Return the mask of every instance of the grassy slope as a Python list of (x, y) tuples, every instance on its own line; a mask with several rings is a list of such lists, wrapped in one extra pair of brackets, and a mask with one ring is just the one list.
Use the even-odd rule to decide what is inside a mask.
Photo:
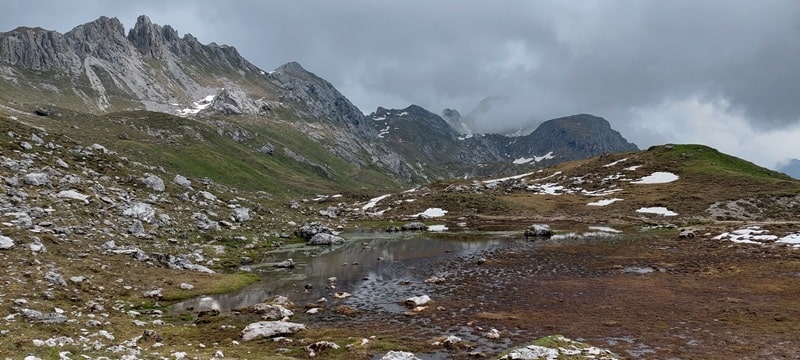
[[(703, 145), (671, 145), (654, 147), (649, 150), (614, 155), (603, 159), (597, 157), (560, 164), (525, 178), (527, 184), (555, 183), (567, 187), (579, 187), (590, 191), (609, 188), (615, 184), (624, 191), (600, 197), (591, 197), (579, 193), (554, 196), (533, 193), (522, 188), (512, 189), (502, 186), (496, 190), (472, 191), (453, 191), (451, 187), (459, 185), (471, 186), (471, 181), (442, 181), (427, 186), (433, 190), (431, 195), (420, 197), (415, 201), (389, 211), (388, 215), (397, 217), (422, 211), (428, 207), (440, 207), (452, 212), (448, 216), (472, 216), (483, 221), (498, 220), (504, 228), (514, 219), (558, 219), (597, 222), (638, 220), (641, 216), (634, 211), (642, 207), (666, 207), (681, 214), (677, 219), (657, 217), (653, 219), (701, 221), (709, 216), (705, 211), (715, 202), (754, 198), (762, 199), (765, 204), (776, 198), (800, 195), (800, 182), (780, 173), (766, 169)], [(624, 181), (601, 181), (616, 174), (631, 180), (639, 179), (654, 172), (672, 172), (679, 176), (679, 180), (671, 183), (639, 185)], [(606, 206), (587, 206), (586, 203), (609, 198), (625, 199)], [(765, 216), (786, 216), (787, 209), (774, 209), (781, 212), (766, 212)], [(610, 167), (604, 166), (623, 158), (627, 160)], [(574, 184), (575, 178), (582, 178), (586, 181), (578, 186)], [(635, 165), (642, 165), (633, 171), (624, 169)], [(545, 180), (538, 180), (557, 173), (561, 173)], [(528, 223), (516, 221), (519, 227)], [(789, 213), (796, 213), (798, 209), (789, 209)]]
[[(61, 116), (42, 117), (30, 116), (21, 117), (22, 120), (46, 129), (51, 133), (63, 134), (87, 146), (97, 142), (135, 161), (162, 166), (166, 170), (178, 173), (193, 179), (208, 177), (217, 183), (249, 191), (265, 191), (279, 198), (285, 198), (316, 194), (376, 189), (397, 188), (396, 182), (388, 176), (370, 168), (358, 168), (346, 162), (315, 142), (311, 141), (290, 122), (279, 119), (244, 119), (236, 124), (237, 117), (219, 118), (254, 135), (250, 140), (238, 142), (226, 135), (220, 135), (212, 121), (203, 121), (144, 111), (117, 113), (100, 116), (58, 109)], [(262, 154), (256, 150), (267, 143), (273, 144), (275, 150), (273, 155)], [(307, 159), (308, 163), (298, 161), (286, 155), (285, 148)]]

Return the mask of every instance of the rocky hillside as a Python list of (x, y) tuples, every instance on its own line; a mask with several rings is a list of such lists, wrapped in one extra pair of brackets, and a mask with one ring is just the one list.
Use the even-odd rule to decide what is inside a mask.
[(516, 138), (510, 139), (505, 147), (506, 153), (514, 159), (530, 158), (532, 154), (537, 155), (545, 160), (556, 160), (544, 163), (550, 164), (592, 157), (605, 154), (634, 151), (638, 150), (637, 146), (629, 142), (618, 132), (612, 129), (608, 121), (600, 117), (586, 114), (581, 114), (551, 120), (544, 122), (530, 134)]
[[(127, 33), (118, 19), (105, 17), (79, 26), (64, 34), (39, 28), (22, 27), (0, 34), (0, 101), (12, 110), (47, 115), (60, 108), (83, 114), (91, 114), (112, 128), (108, 121), (128, 117), (107, 114), (145, 110), (167, 113), (189, 119), (180, 124), (198, 129), (209, 126), (221, 128), (218, 132), (248, 146), (247, 154), (256, 158), (265, 151), (285, 155), (303, 167), (311, 167), (325, 181), (339, 181), (348, 174), (374, 172), (388, 175), (378, 187), (395, 187), (407, 184), (423, 184), (436, 179), (515, 173), (518, 167), (537, 167), (601, 154), (635, 149), (604, 120), (586, 114), (545, 122), (537, 131), (519, 138), (499, 135), (461, 134), (439, 116), (417, 106), (399, 110), (379, 109), (367, 117), (330, 83), (294, 62), (281, 65), (273, 71), (264, 71), (247, 61), (232, 46), (201, 43), (189, 33), (181, 37), (173, 27), (154, 24), (143, 15)], [(305, 139), (291, 137), (292, 141), (275, 133), (276, 128), (286, 128)], [(163, 121), (154, 113), (141, 113), (136, 118), (149, 117), (156, 123)], [(280, 166), (271, 172), (292, 172), (296, 170)], [(213, 172), (197, 171), (198, 176), (212, 176)], [(370, 180), (363, 185), (369, 189), (376, 183)], [(275, 152), (276, 141), (283, 143)]]
[(800, 182), (778, 172), (766, 169), (702, 145), (664, 145), (645, 150), (580, 160), (506, 177), (477, 180), (452, 180), (437, 182), (414, 190), (383, 197), (372, 205), (366, 215), (395, 220), (408, 220), (430, 208), (442, 209), (446, 216), (436, 220), (453, 229), (479, 223), (489, 229), (494, 224), (503, 229), (518, 227), (520, 219), (538, 218), (571, 222), (629, 223), (633, 222), (687, 224), (720, 221), (780, 221), (800, 217)]

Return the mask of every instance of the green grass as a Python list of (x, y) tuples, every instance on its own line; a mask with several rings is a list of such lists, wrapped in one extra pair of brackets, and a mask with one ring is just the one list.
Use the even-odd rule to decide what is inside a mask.
[[(399, 182), (372, 165), (359, 168), (342, 159), (317, 142), (312, 141), (291, 122), (273, 119), (242, 116), (207, 119), (187, 119), (163, 113), (139, 111), (117, 113), (99, 116), (74, 112), (67, 109), (57, 108), (62, 117), (30, 117), (34, 125), (46, 127), (51, 136), (63, 136), (83, 146), (99, 143), (133, 161), (160, 166), (169, 172), (183, 175), (195, 180), (208, 177), (216, 183), (246, 191), (264, 191), (278, 198), (294, 198), (322, 193), (373, 191), (380, 189), (400, 189)], [(252, 138), (238, 143), (227, 134), (218, 135), (216, 121), (224, 121), (251, 134)], [(257, 149), (268, 143), (275, 148), (273, 155), (262, 154)], [(290, 156), (285, 148), (305, 159), (300, 161)]]
[(685, 171), (703, 174), (721, 176), (740, 176), (767, 179), (780, 180), (791, 180), (791, 178), (784, 174), (764, 168), (740, 158), (722, 153), (715, 149), (707, 146), (694, 144), (682, 144), (680, 145), (671, 145), (673, 148), (660, 147), (655, 150), (662, 159), (673, 162), (680, 165)]

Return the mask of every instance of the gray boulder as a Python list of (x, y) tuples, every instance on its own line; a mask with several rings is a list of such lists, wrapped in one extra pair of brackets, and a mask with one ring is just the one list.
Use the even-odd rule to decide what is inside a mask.
[(140, 220), (136, 219), (137, 220), (134, 220), (130, 227), (129, 226), (128, 232), (136, 236), (140, 236), (145, 234), (145, 230), (144, 226)]
[(263, 303), (259, 303), (251, 306), (248, 309), (249, 312), (261, 315), (262, 320), (278, 320), (291, 317), (295, 314), (290, 310), (280, 305), (267, 304)]
[(552, 232), (549, 225), (539, 224), (533, 224), (526, 229), (524, 233), (524, 237), (541, 237), (548, 238), (552, 236)]
[(249, 220), (250, 220), (249, 208), (243, 207), (237, 207), (239, 208), (235, 208), (232, 212), (232, 217), (234, 221), (239, 222), (243, 222)]
[(413, 222), (403, 225), (401, 228), (402, 231), (422, 231), (427, 230), (427, 226), (424, 223), (420, 222)]
[(148, 204), (140, 202), (130, 204), (130, 205), (123, 210), (122, 215), (138, 219), (147, 223), (151, 223), (154, 219), (155, 215), (155, 210)]
[(261, 338), (268, 338), (280, 335), (290, 335), (306, 329), (306, 326), (303, 324), (279, 321), (260, 321), (255, 323), (251, 323), (242, 330), (242, 338), (244, 341), (248, 341)]
[(49, 271), (45, 274), (44, 279), (47, 281), (55, 285), (66, 286), (67, 286), (67, 284), (63, 277), (59, 274), (53, 271)]
[(0, 250), (4, 250), (13, 248), (15, 245), (14, 240), (6, 236), (0, 235)]
[(341, 237), (335, 235), (324, 233), (318, 233), (311, 238), (308, 242), (309, 245), (334, 245), (343, 243), (345, 240)]
[(187, 178), (181, 175), (176, 175), (173, 179), (173, 183), (174, 183), (185, 188), (191, 188), (192, 182)]
[(47, 324), (57, 324), (64, 323), (68, 320), (66, 316), (62, 314), (56, 313), (42, 313), (38, 311), (29, 309), (23, 309), (22, 314), (25, 319), (32, 322)]
[(325, 226), (318, 222), (313, 222), (311, 223), (306, 223), (301, 226), (296, 230), (296, 234), (304, 239), (309, 240), (319, 233), (335, 235), (335, 232), (327, 226)]
[(165, 191), (165, 185), (163, 180), (159, 177), (155, 175), (149, 174), (145, 174), (145, 177), (137, 179), (138, 183), (143, 185), (148, 188), (161, 192)]
[(47, 173), (42, 172), (40, 173), (28, 173), (23, 176), (23, 182), (28, 185), (37, 186), (45, 185), (49, 183), (49, 177)]

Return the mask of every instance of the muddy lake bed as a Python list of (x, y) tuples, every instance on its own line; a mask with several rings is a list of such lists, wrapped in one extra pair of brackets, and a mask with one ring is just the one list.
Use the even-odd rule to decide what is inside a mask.
[[(343, 233), (346, 243), (335, 247), (294, 244), (284, 246), (265, 255), (263, 262), (251, 268), (264, 279), (236, 292), (193, 299), (172, 306), (175, 313), (211, 306), (224, 313), (241, 309), (277, 295), (285, 296), (297, 305), (293, 319), (311, 327), (352, 329), (353, 333), (368, 333), (428, 344), (426, 352), (416, 354), (424, 359), (467, 358), (480, 354), (494, 356), (543, 336), (557, 334), (612, 350), (624, 358), (790, 358), (799, 344), (797, 334), (800, 329), (800, 276), (800, 256), (793, 250), (747, 246), (708, 238), (680, 239), (668, 232), (625, 228), (624, 234), (582, 227), (559, 232), (554, 238), (540, 240), (527, 239), (519, 232), (409, 234), (374, 232)], [(429, 345), (446, 336), (459, 336), (465, 345), (454, 349)], [(405, 304), (406, 299), (427, 294), (433, 301), (415, 310)], [(275, 268), (271, 265), (291, 258), (296, 265), (291, 269)], [(502, 336), (495, 339), (485, 335), (493, 328)], [(304, 311), (317, 306), (321, 310), (312, 316)], [(343, 307), (353, 312), (338, 311)]]

